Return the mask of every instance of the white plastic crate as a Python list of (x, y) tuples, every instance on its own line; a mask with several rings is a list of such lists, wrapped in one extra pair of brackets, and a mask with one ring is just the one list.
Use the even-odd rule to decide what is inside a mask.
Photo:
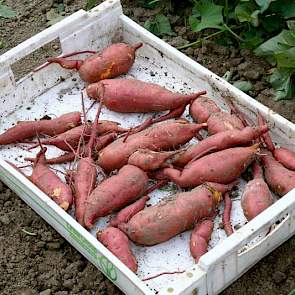
[[(254, 121), (257, 111), (261, 112), (267, 119), (272, 128), (272, 137), (281, 144), (290, 144), (295, 136), (295, 125), (270, 110), (150, 33), (123, 15), (119, 0), (110, 0), (105, 2), (88, 12), (81, 10), (57, 24), (40, 33), (0, 56), (0, 133), (17, 121), (39, 118), (46, 114), (53, 114), (57, 116), (63, 113), (81, 109), (80, 92), (85, 86), (74, 72), (65, 70), (56, 65), (52, 65), (36, 73), (31, 73), (16, 82), (11, 67), (14, 63), (53, 40), (59, 38), (63, 54), (79, 50), (99, 50), (114, 42), (122, 41), (130, 44), (141, 41), (145, 44), (137, 53), (136, 62), (126, 77), (155, 82), (175, 91), (186, 92), (203, 89), (223, 108), (227, 108), (226, 99), (231, 98), (238, 107)], [(151, 247), (131, 246), (138, 260), (139, 268), (137, 275), (133, 273), (94, 238), (96, 230), (103, 227), (108, 218), (102, 218), (90, 233), (78, 224), (72, 216), (65, 212), (28, 180), (3, 160), (8, 159), (17, 164), (24, 163), (21, 156), (32, 156), (32, 154), (21, 149), (19, 145), (0, 146), (0, 178), (79, 251), (108, 277), (111, 281), (128, 294), (216, 294), (229, 285), (263, 257), (289, 238), (295, 230), (295, 194), (294, 190), (282, 198), (245, 226), (245, 218), (241, 210), (239, 198), (234, 201), (232, 219), (234, 225), (241, 224), (241, 228), (228, 238), (218, 226), (220, 219), (216, 218), (214, 232), (210, 244), (210, 251), (202, 257), (196, 266), (189, 252), (189, 232), (184, 233), (164, 243)], [(151, 114), (119, 114), (104, 109), (100, 118), (116, 120), (124, 126), (134, 126)], [(183, 274), (164, 275), (146, 282), (141, 279), (162, 272), (171, 272), (185, 270)], [(153, 193), (150, 203), (153, 204), (170, 193), (158, 191)], [(49, 147), (48, 157), (61, 154), (56, 148)], [(66, 169), (68, 165), (60, 165), (58, 169)], [(88, 115), (93, 119), (95, 109)], [(86, 104), (90, 105), (91, 101), (86, 98)], [(266, 235), (271, 226), (273, 231)], [(244, 183), (240, 187), (241, 193)]]

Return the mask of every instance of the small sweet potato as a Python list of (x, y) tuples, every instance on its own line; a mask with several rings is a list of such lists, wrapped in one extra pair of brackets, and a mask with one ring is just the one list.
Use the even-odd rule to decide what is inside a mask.
[(248, 221), (252, 220), (255, 217), (267, 208), (273, 204), (273, 198), (271, 193), (266, 183), (265, 183), (262, 170), (258, 163), (255, 161), (252, 166), (252, 170), (254, 179), (248, 182), (244, 190), (243, 194), (241, 198), (241, 205), (245, 216)]
[(73, 198), (71, 188), (67, 184), (63, 183), (61, 179), (52, 171), (47, 167), (46, 161), (45, 154), (48, 148), (42, 147), (40, 151), (37, 155), (35, 163), (34, 163), (32, 175), (30, 176), (30, 180), (41, 190), (56, 202), (59, 206), (65, 210), (69, 209), (73, 202)]
[(129, 158), (133, 153), (139, 149), (147, 149), (155, 151), (165, 150), (176, 147), (187, 142), (193, 138), (197, 133), (201, 129), (206, 125), (202, 124), (188, 123), (186, 120), (170, 120), (172, 121), (163, 122), (153, 125), (153, 126), (135, 134), (130, 135), (124, 143), (124, 138), (119, 138), (100, 151), (97, 163), (98, 165), (108, 172), (121, 168), (123, 165), (127, 164)]
[(217, 151), (229, 148), (236, 146), (246, 145), (250, 143), (254, 140), (258, 138), (264, 133), (268, 131), (268, 126), (264, 125), (260, 127), (246, 127), (241, 130), (236, 129), (228, 130), (220, 132), (208, 137), (194, 145), (188, 147), (184, 152), (180, 152), (174, 156), (171, 160), (172, 164), (179, 167), (183, 167), (192, 160), (196, 160), (201, 157), (205, 156), (207, 154)]
[(156, 152), (146, 149), (139, 149), (130, 156), (128, 160), (128, 164), (136, 166), (140, 168), (145, 171), (149, 171), (158, 169), (170, 158), (177, 153), (180, 153), (177, 151), (170, 151)]
[(247, 167), (254, 159), (256, 154), (259, 150), (259, 145), (257, 144), (250, 147), (238, 147), (226, 149), (203, 157), (185, 166), (183, 170), (181, 171), (171, 168), (164, 168), (162, 174), (168, 177), (172, 181), (181, 187), (194, 187), (207, 181), (222, 183), (226, 184), (234, 180), (244, 172)]
[(37, 134), (42, 135), (47, 135), (52, 136), (60, 134), (69, 130), (81, 124), (81, 116), (80, 112), (72, 112), (63, 115), (55, 119), (49, 120), (27, 121), (22, 121), (18, 122), (16, 126), (10, 128), (0, 135), (0, 145), (8, 144), (13, 143), (20, 142), (26, 139), (31, 138), (37, 135)]
[(209, 218), (215, 215), (216, 205), (220, 202), (221, 194), (213, 188), (206, 184), (202, 184), (189, 192), (183, 192), (169, 197), (154, 206), (148, 207), (134, 215), (129, 221), (129, 223), (119, 224), (119, 228), (128, 235), (131, 240), (137, 244), (151, 246), (166, 241), (180, 233), (190, 229), (199, 221), (205, 218)]
[(97, 232), (97, 239), (120, 260), (130, 269), (134, 272), (138, 271), (137, 270), (137, 262), (135, 257), (132, 253), (129, 243), (128, 237), (120, 230), (114, 227), (108, 227), (103, 230)]
[(195, 260), (197, 264), (200, 258), (200, 257), (204, 255), (207, 251), (208, 245), (209, 240), (210, 240), (214, 225), (212, 220), (207, 220), (202, 221), (196, 225), (191, 234), (190, 239), (190, 250), (191, 254)]
[(263, 155), (261, 155), (262, 162), (264, 169), (264, 173), (265, 179), (271, 190), (280, 196), (284, 196), (286, 194), (294, 188), (295, 188), (295, 172), (287, 169), (280, 163), (276, 160), (274, 158), (268, 151), (263, 151)]
[(105, 216), (115, 211), (119, 210), (130, 203), (136, 200), (145, 190), (148, 182), (148, 178), (145, 172), (135, 166), (129, 165), (124, 165), (119, 171), (117, 175), (112, 176), (101, 183), (96, 187), (87, 199), (85, 203), (85, 209), (84, 222), (86, 227), (90, 229), (93, 225), (93, 222), (100, 217)]
[(202, 96), (192, 102), (189, 109), (189, 112), (194, 121), (198, 123), (206, 123), (209, 118), (211, 114), (216, 113), (221, 111), (221, 110), (213, 100), (207, 97), (203, 96)]
[(64, 68), (69, 69), (74, 69), (78, 70), (81, 79), (86, 82), (93, 83), (104, 79), (116, 77), (122, 74), (127, 73), (133, 64), (135, 59), (135, 54), (136, 50), (142, 46), (142, 43), (138, 43), (132, 46), (130, 46), (124, 43), (116, 43), (109, 46), (100, 52), (93, 55), (89, 57), (84, 60), (68, 60), (64, 58), (60, 57), (47, 58), (49, 63), (57, 63)]
[(224, 198), (224, 209), (222, 218), (223, 222), (223, 226), (225, 231), (228, 237), (229, 236), (232, 234), (233, 234), (233, 229), (231, 223), (231, 217), (232, 201), (228, 193), (225, 193)]
[(145, 207), (146, 203), (149, 199), (149, 196), (144, 196), (132, 204), (124, 208), (120, 211), (118, 213), (115, 217), (110, 220), (110, 225), (114, 227), (116, 227), (121, 223), (127, 223), (134, 215), (140, 211)]

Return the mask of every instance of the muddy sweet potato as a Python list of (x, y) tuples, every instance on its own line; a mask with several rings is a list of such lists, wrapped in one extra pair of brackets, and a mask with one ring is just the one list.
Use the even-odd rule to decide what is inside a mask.
[(32, 175), (29, 178), (36, 186), (52, 199), (62, 208), (67, 211), (71, 206), (73, 202), (73, 197), (71, 189), (67, 184), (63, 183), (61, 179), (52, 171), (47, 167), (46, 161), (45, 154), (48, 148), (42, 147), (40, 151), (37, 155), (36, 159), (34, 163)]
[(263, 172), (260, 166), (257, 162), (254, 162), (252, 166), (253, 180), (249, 181), (246, 186), (242, 195), (241, 200), (241, 205), (245, 216), (248, 221), (252, 220), (255, 217), (267, 208), (273, 204), (273, 198), (268, 186), (264, 181)]
[(127, 164), (129, 158), (133, 153), (139, 149), (147, 149), (155, 151), (165, 150), (174, 148), (187, 142), (195, 136), (200, 129), (204, 128), (204, 124), (189, 123), (185, 120), (170, 120), (172, 121), (163, 122), (156, 124), (138, 133), (130, 135), (124, 143), (124, 138), (119, 138), (100, 151), (97, 163), (98, 165), (108, 172), (121, 168), (123, 165)]
[(93, 55), (89, 57), (84, 60), (70, 60), (60, 57), (56, 57), (48, 58), (48, 63), (58, 63), (62, 67), (68, 69), (73, 69), (78, 70), (80, 78), (85, 82), (92, 83), (105, 79), (116, 77), (122, 74), (127, 73), (133, 64), (135, 59), (135, 53), (138, 48), (142, 47), (143, 43), (138, 43), (132, 46), (124, 43), (116, 43), (109, 46), (100, 52)]
[(98, 185), (89, 196), (85, 202), (85, 207), (84, 222), (86, 227), (90, 229), (93, 225), (93, 222), (99, 218), (107, 215), (122, 208), (137, 199), (146, 189), (148, 178), (145, 172), (138, 168), (132, 165), (125, 165), (119, 170), (118, 174), (110, 177)]
[(37, 135), (45, 135), (54, 136), (60, 134), (69, 130), (81, 124), (81, 116), (80, 112), (72, 112), (63, 115), (55, 119), (49, 120), (27, 121), (21, 121), (17, 123), (14, 127), (10, 128), (0, 135), (0, 145), (8, 144), (13, 143), (20, 142), (26, 139), (31, 138)]
[(115, 217), (110, 220), (110, 225), (114, 227), (116, 227), (121, 223), (127, 223), (135, 214), (144, 209), (145, 206), (147, 201), (149, 200), (149, 196), (144, 196), (132, 204), (122, 209)]
[[(198, 222), (205, 218), (209, 218), (215, 215), (215, 210), (222, 197), (221, 193), (214, 188), (214, 184), (203, 184), (188, 192), (183, 192), (169, 197), (155, 205), (150, 207), (148, 207), (134, 215), (127, 223), (119, 224), (119, 228), (128, 235), (131, 240), (137, 244), (149, 246), (157, 244), (166, 241), (180, 233), (190, 229)], [(223, 193), (230, 187), (224, 186)]]
[(259, 145), (257, 144), (250, 147), (239, 147), (231, 148), (207, 155), (185, 166), (183, 170), (181, 171), (171, 168), (163, 168), (162, 174), (181, 187), (194, 187), (200, 184), (208, 181), (220, 183), (228, 183), (234, 180), (241, 175), (254, 159), (256, 154), (259, 150)]
[(211, 114), (216, 113), (221, 111), (221, 110), (213, 100), (207, 97), (203, 96), (202, 96), (192, 102), (189, 109), (189, 113), (195, 122), (200, 123), (206, 123), (209, 118)]
[(202, 221), (196, 225), (191, 234), (190, 239), (190, 250), (191, 254), (195, 260), (197, 264), (200, 258), (200, 257), (204, 255), (207, 251), (208, 245), (209, 240), (210, 240), (214, 225), (212, 220), (207, 220)]
[(134, 272), (138, 271), (137, 270), (137, 263), (136, 259), (131, 250), (128, 238), (122, 231), (117, 228), (113, 227), (108, 227), (100, 231), (97, 232), (97, 239), (120, 260), (130, 269)]
[(273, 157), (271, 153), (267, 151), (263, 151), (261, 157), (262, 162), (264, 169), (264, 173), (265, 179), (268, 185), (272, 191), (280, 196), (284, 196), (286, 194), (294, 188), (295, 188), (295, 172), (287, 169)]
[(253, 140), (257, 139), (264, 133), (268, 131), (268, 126), (264, 125), (260, 127), (246, 127), (241, 130), (234, 129), (220, 132), (208, 137), (194, 145), (190, 146), (184, 151), (177, 154), (170, 160), (172, 164), (179, 167), (183, 167), (191, 161), (196, 160), (201, 157), (207, 154), (232, 147), (245, 145), (249, 144)]

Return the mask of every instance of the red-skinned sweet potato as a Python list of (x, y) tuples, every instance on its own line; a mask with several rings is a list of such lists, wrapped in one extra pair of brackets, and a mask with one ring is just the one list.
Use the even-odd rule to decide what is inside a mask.
[(67, 184), (63, 183), (61, 179), (52, 171), (47, 167), (46, 161), (45, 154), (48, 148), (42, 147), (40, 151), (37, 155), (35, 163), (34, 163), (32, 175), (29, 178), (35, 185), (52, 199), (62, 208), (66, 210), (70, 208), (73, 202), (73, 198), (71, 188)]
[(246, 186), (244, 190), (243, 194), (241, 198), (241, 205), (245, 216), (248, 221), (252, 220), (255, 217), (267, 208), (273, 204), (273, 198), (268, 186), (264, 181), (263, 172), (259, 164), (255, 161), (252, 166), (253, 180), (249, 181)]
[(148, 178), (145, 172), (138, 168), (132, 165), (126, 165), (120, 169), (117, 175), (112, 176), (98, 185), (86, 200), (85, 205), (84, 223), (87, 228), (92, 228), (94, 220), (107, 215), (122, 208), (138, 198), (145, 190), (148, 182)]
[(206, 219), (197, 224), (193, 230), (190, 237), (190, 250), (191, 254), (195, 260), (197, 264), (200, 258), (200, 257), (204, 255), (207, 251), (208, 245), (209, 240), (210, 240), (214, 225), (212, 220)]
[(264, 169), (264, 173), (265, 179), (271, 190), (280, 196), (284, 196), (286, 194), (294, 188), (295, 188), (295, 172), (287, 169), (280, 163), (276, 160), (274, 158), (268, 151), (263, 151), (263, 154), (261, 156), (262, 162)]
[(209, 118), (211, 114), (218, 112), (222, 111), (221, 110), (213, 100), (207, 97), (203, 96), (202, 96), (192, 102), (189, 109), (189, 112), (194, 121), (198, 123), (206, 123)]
[(116, 43), (109, 46), (100, 52), (89, 57), (84, 60), (68, 60), (64, 58), (60, 57), (47, 58), (49, 63), (57, 63), (64, 68), (69, 69), (74, 69), (78, 70), (81, 79), (86, 82), (93, 83), (105, 79), (116, 77), (122, 74), (127, 73), (133, 64), (135, 59), (135, 54), (136, 50), (142, 46), (142, 43), (138, 43), (132, 46), (130, 46), (124, 43)]
[(120, 168), (128, 162), (128, 158), (136, 151), (139, 149), (149, 149), (155, 151), (165, 150), (176, 147), (185, 143), (192, 139), (197, 133), (201, 129), (206, 125), (202, 124), (188, 123), (186, 120), (170, 120), (172, 121), (163, 122), (153, 125), (153, 126), (138, 133), (130, 135), (124, 143), (124, 138), (120, 138), (110, 144), (99, 152), (99, 157), (97, 161), (98, 165), (108, 172)]
[(132, 253), (129, 242), (128, 238), (122, 231), (117, 228), (113, 227), (108, 227), (103, 230), (97, 232), (97, 239), (120, 260), (130, 269), (134, 272), (138, 271), (137, 270), (137, 263), (136, 259)]
[(179, 167), (183, 167), (191, 161), (195, 160), (208, 154), (217, 151), (237, 146), (245, 145), (251, 143), (251, 141), (256, 139), (261, 136), (264, 132), (267, 132), (268, 128), (266, 125), (259, 127), (246, 127), (241, 130), (234, 129), (221, 132), (208, 137), (196, 144), (188, 147), (185, 151), (177, 154), (170, 160), (172, 164)]
[(163, 168), (162, 174), (164, 175), (181, 187), (194, 187), (208, 181), (220, 183), (228, 183), (234, 180), (244, 172), (247, 167), (254, 159), (256, 154), (259, 150), (259, 145), (257, 144), (250, 147), (237, 147), (223, 150), (203, 157), (189, 164), (181, 171), (171, 168)]
[[(166, 241), (180, 233), (190, 229), (199, 221), (205, 218), (209, 218), (215, 215), (216, 206), (220, 201), (222, 197), (221, 192), (219, 192), (214, 188), (214, 184), (203, 184), (188, 192), (182, 192), (165, 199), (156, 205), (146, 208), (133, 216), (128, 223), (123, 224), (119, 224), (119, 228), (128, 235), (131, 240), (137, 244), (151, 246)], [(230, 186), (224, 186), (224, 191), (226, 191)]]
[(110, 225), (114, 227), (116, 227), (121, 223), (127, 223), (135, 214), (144, 209), (145, 206), (147, 201), (149, 200), (149, 196), (144, 196), (132, 204), (124, 208), (120, 211), (118, 213), (115, 217), (110, 220)]
[(10, 128), (0, 135), (0, 145), (8, 144), (13, 143), (20, 142), (26, 139), (31, 138), (37, 135), (48, 135), (52, 136), (60, 134), (77, 126), (81, 124), (81, 116), (80, 112), (72, 112), (63, 115), (55, 119), (49, 120), (27, 121), (22, 121), (18, 122), (16, 126)]
[(231, 216), (232, 202), (228, 192), (224, 194), (224, 209), (222, 218), (223, 222), (223, 226), (225, 231), (228, 237), (229, 236), (232, 234), (233, 234), (233, 229), (231, 223)]
[(140, 168), (145, 171), (149, 171), (158, 169), (163, 166), (164, 163), (170, 158), (177, 153), (179, 153), (179, 151), (170, 151), (156, 152), (146, 149), (139, 149), (130, 156), (128, 160), (128, 164), (136, 166)]

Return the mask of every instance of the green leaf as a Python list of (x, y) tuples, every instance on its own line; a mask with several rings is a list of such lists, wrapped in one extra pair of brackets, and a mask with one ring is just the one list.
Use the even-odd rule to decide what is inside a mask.
[(8, 18), (12, 18), (12, 17), (16, 16), (16, 12), (12, 10), (12, 9), (5, 5), (1, 4), (0, 5), (0, 17)]
[(288, 22), (287, 20), (287, 24), (288, 28), (292, 31), (295, 31), (295, 20), (289, 20)]
[(169, 19), (165, 16), (161, 14), (157, 14), (153, 21), (149, 20), (148, 20), (144, 23), (144, 27), (151, 32), (156, 35), (159, 36), (168, 35), (173, 36), (177, 35), (172, 31)]
[(254, 27), (257, 27), (259, 24), (259, 19), (258, 17), (260, 13), (260, 10), (257, 10), (254, 4), (250, 2), (248, 3), (242, 3), (237, 5), (235, 9), (235, 13), (237, 18), (240, 22), (247, 22), (251, 23)]
[(295, 1), (293, 0), (286, 0), (282, 1), (283, 0), (279, 1), (272, 2), (269, 8), (269, 11), (277, 15), (280, 15), (286, 19), (288, 19), (294, 17), (295, 17)]
[(275, 55), (275, 57), (277, 61), (277, 66), (281, 68), (295, 68), (295, 47), (294, 47), (283, 51)]
[(64, 11), (65, 9), (65, 7), (63, 3), (59, 3), (57, 6), (57, 11), (60, 13)]
[(56, 18), (51, 19), (46, 23), (47, 27), (51, 26), (59, 22), (66, 17), (64, 16), (58, 15), (60, 16), (54, 17)]
[[(223, 21), (223, 16), (222, 14), (223, 6), (217, 5), (216, 6), (213, 2), (207, 1), (203, 1), (201, 2), (197, 2), (195, 6), (197, 8), (195, 8), (198, 13), (197, 15), (194, 15), (189, 18), (189, 21), (192, 31), (197, 32), (198, 32), (204, 29), (209, 28), (222, 29), (221, 23), (222, 25)], [(199, 20), (199, 16), (200, 14), (200, 18)]]
[(96, 5), (98, 1), (96, 0), (87, 0), (86, 6), (86, 10), (89, 10), (96, 6)]
[(261, 13), (262, 13), (269, 8), (269, 7), (271, 3), (272, 2), (277, 0), (255, 0), (255, 1), (260, 8)]
[(234, 86), (242, 91), (246, 93), (251, 90), (253, 86), (251, 82), (249, 81), (237, 81), (233, 83), (233, 87)]
[(263, 28), (266, 32), (275, 33), (279, 30), (279, 29), (284, 27), (284, 19), (280, 17), (273, 17), (273, 15), (267, 15), (261, 17), (261, 24)]
[(4, 41), (2, 40), (0, 40), (0, 49), (2, 49), (6, 46)]
[(263, 31), (260, 29), (252, 27), (250, 27), (248, 31), (245, 32), (242, 36), (242, 37), (244, 41), (241, 45), (242, 48), (246, 48), (253, 49), (260, 45), (264, 40), (263, 37)]
[(272, 86), (276, 92), (276, 95), (274, 99), (277, 101), (280, 100), (291, 98), (294, 92), (294, 86), (292, 82), (292, 76), (295, 72), (294, 68), (292, 69), (280, 68), (282, 69), (276, 68), (273, 73), (268, 79)]

